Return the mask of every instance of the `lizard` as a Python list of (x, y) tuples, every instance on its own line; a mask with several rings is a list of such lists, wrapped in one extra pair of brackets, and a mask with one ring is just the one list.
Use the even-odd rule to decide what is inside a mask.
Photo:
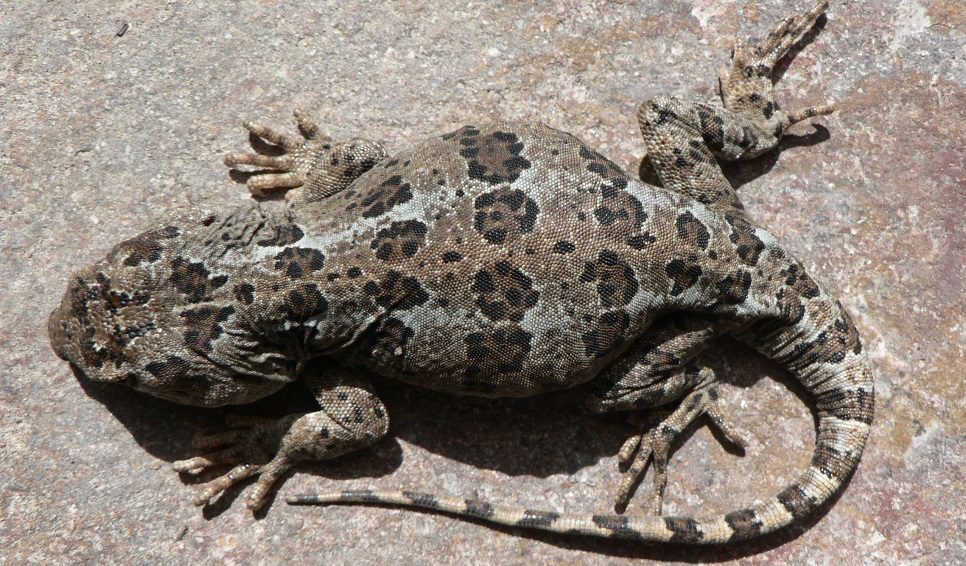
[[(638, 419), (617, 458), (626, 469), (612, 514), (567, 514), (413, 491), (346, 490), (291, 498), (290, 503), (374, 503), (426, 508), (510, 526), (644, 541), (713, 544), (750, 539), (801, 521), (831, 499), (857, 467), (873, 420), (874, 398), (872, 370), (851, 317), (774, 237), (750, 217), (718, 162), (750, 159), (774, 149), (790, 125), (834, 110), (829, 104), (785, 112), (774, 99), (774, 67), (825, 12), (829, 2), (822, 0), (809, 11), (782, 21), (762, 40), (738, 41), (719, 79), (722, 107), (662, 95), (645, 100), (637, 113), (648, 156), (660, 180), (660, 187), (637, 180), (572, 135), (538, 124), (505, 122), (471, 125), (415, 144), (392, 157), (378, 142), (362, 138), (339, 142), (325, 135), (307, 113), (295, 111), (300, 138), (246, 120), (255, 153), (230, 153), (224, 163), (254, 173), (246, 182), (254, 196), (284, 193), (287, 205), (271, 208), (259, 202), (167, 213), (150, 229), (115, 246), (104, 259), (72, 275), (61, 304), (47, 320), (53, 350), (90, 380), (119, 383), (177, 403), (210, 407), (249, 403), (303, 379), (320, 407), (316, 411), (277, 418), (228, 415), (228, 430), (197, 437), (198, 456), (172, 463), (175, 470), (192, 474), (227, 464), (234, 467), (205, 485), (194, 502), (203, 505), (233, 485), (257, 477), (245, 501), (259, 510), (282, 475), (302, 460), (325, 460), (370, 446), (388, 434), (389, 415), (369, 382), (376, 376), (461, 395), (523, 397), (587, 385), (586, 405), (594, 412), (626, 411)], [(814, 399), (817, 411), (816, 447), (809, 467), (792, 484), (757, 505), (700, 519), (661, 515), (670, 443), (697, 418), (706, 414), (730, 442), (744, 446), (743, 435), (728, 423), (718, 405), (718, 377), (697, 357), (722, 335), (734, 336), (786, 368)], [(626, 506), (649, 465), (655, 473), (645, 515), (625, 515)]]

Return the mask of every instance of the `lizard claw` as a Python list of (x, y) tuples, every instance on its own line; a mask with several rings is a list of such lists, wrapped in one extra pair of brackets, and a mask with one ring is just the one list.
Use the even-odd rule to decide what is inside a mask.
[(193, 439), (192, 444), (195, 449), (209, 451), (201, 455), (173, 462), (172, 467), (176, 472), (196, 475), (213, 467), (229, 464), (235, 465), (231, 470), (207, 483), (202, 490), (193, 500), (194, 505), (205, 505), (212, 499), (237, 484), (257, 475), (258, 480), (246, 499), (246, 504), (252, 511), (262, 507), (273, 484), (296, 463), (285, 450), (279, 450), (281, 439), (300, 415), (295, 415), (278, 420), (255, 416), (230, 414), (225, 418), (230, 430), (211, 434), (200, 434)]
[(192, 500), (195, 506), (207, 505), (212, 499), (232, 486), (258, 473), (260, 467), (247, 464), (241, 464), (234, 467), (227, 473), (207, 483), (202, 491)]
[(236, 169), (240, 166), (257, 168), (250, 175), (246, 182), (249, 189), (255, 196), (264, 196), (269, 192), (279, 190), (287, 190), (303, 186), (308, 181), (309, 173), (320, 157), (326, 155), (333, 147), (330, 138), (321, 133), (317, 125), (307, 113), (298, 109), (293, 112), (302, 138), (290, 136), (248, 120), (243, 121), (242, 125), (255, 137), (251, 144), (256, 153), (233, 152), (226, 155), (224, 159), (225, 165)]
[[(828, 6), (828, 0), (820, 0), (812, 9), (801, 15), (784, 18), (762, 41), (736, 39), (732, 52), (730, 69), (722, 70), (719, 76), (719, 88), (723, 104), (727, 109), (754, 120), (760, 130), (757, 134), (759, 140), (768, 139), (767, 147), (775, 144), (788, 127), (807, 118), (831, 113), (834, 107), (827, 103), (786, 113), (774, 98), (773, 72), (778, 62), (783, 59), (804, 34), (815, 25)], [(757, 155), (760, 151), (752, 150), (749, 156)]]
[(828, 7), (828, 0), (820, 0), (813, 8), (803, 15), (785, 18), (772, 30), (764, 40), (758, 41), (748, 41), (736, 40), (732, 53), (732, 72), (736, 74), (742, 73), (749, 79), (754, 73), (763, 76), (769, 76), (774, 67), (788, 52), (791, 48), (815, 23)]
[(646, 433), (632, 436), (625, 442), (618, 454), (619, 463), (628, 466), (618, 489), (614, 508), (617, 513), (623, 513), (646, 471), (649, 464), (653, 463), (654, 470), (653, 489), (647, 506), (650, 513), (660, 516), (663, 500), (663, 494), (667, 484), (667, 464), (671, 446), (674, 440), (689, 424), (702, 415), (707, 415), (727, 439), (741, 449), (747, 445), (744, 435), (726, 421), (718, 404), (717, 381), (710, 369), (701, 369), (698, 385), (684, 398), (673, 412), (659, 411), (647, 418)]
[(652, 514), (659, 515), (664, 491), (667, 481), (666, 466), (670, 443), (666, 437), (655, 433), (658, 429), (654, 429), (645, 435), (635, 435), (622, 447), (622, 453), (629, 445), (633, 445), (626, 453), (622, 454), (623, 461), (629, 463), (617, 492), (614, 508), (617, 513), (624, 512), (637, 487), (643, 478), (649, 463), (653, 460), (655, 473), (653, 493), (647, 509)]

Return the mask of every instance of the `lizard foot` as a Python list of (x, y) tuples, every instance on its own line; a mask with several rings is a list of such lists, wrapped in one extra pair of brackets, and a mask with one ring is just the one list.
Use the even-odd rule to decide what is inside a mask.
[(264, 196), (268, 191), (293, 189), (304, 185), (308, 181), (312, 168), (331, 151), (334, 145), (331, 139), (320, 132), (318, 126), (308, 114), (298, 109), (293, 112), (302, 138), (282, 134), (270, 128), (246, 120), (241, 124), (255, 137), (250, 141), (255, 153), (231, 153), (225, 156), (224, 163), (230, 167), (245, 166), (258, 168), (246, 183), (250, 191), (257, 196)]
[(194, 449), (204, 451), (202, 455), (172, 463), (172, 468), (179, 473), (196, 474), (213, 467), (229, 464), (235, 465), (229, 472), (205, 484), (204, 489), (192, 500), (195, 505), (205, 505), (213, 498), (235, 485), (253, 476), (259, 476), (255, 486), (246, 499), (246, 505), (253, 510), (262, 507), (272, 486), (284, 473), (298, 462), (300, 458), (292, 458), (284, 443), (301, 415), (290, 415), (281, 419), (273, 419), (250, 416), (229, 415), (226, 420), (230, 430), (212, 434), (203, 434), (196, 436), (192, 443)]
[(706, 413), (730, 442), (744, 449), (747, 443), (740, 432), (726, 422), (718, 404), (717, 380), (710, 368), (700, 369), (700, 379), (694, 389), (684, 398), (672, 413), (666, 410), (652, 413), (646, 421), (644, 427), (647, 432), (633, 436), (624, 443), (618, 454), (619, 462), (627, 467), (616, 497), (615, 511), (622, 514), (646, 471), (649, 462), (653, 462), (654, 471), (653, 490), (647, 506), (650, 513), (660, 515), (667, 478), (667, 465), (670, 448), (673, 441), (695, 419)]
[(812, 28), (828, 7), (828, 0), (820, 0), (813, 8), (803, 15), (789, 17), (780, 22), (764, 40), (752, 41), (736, 40), (733, 48), (731, 69), (721, 71), (719, 82), (722, 100), (726, 108), (739, 113), (757, 117), (763, 114), (765, 121), (777, 120), (780, 131), (795, 123), (814, 116), (829, 114), (835, 110), (832, 104), (824, 104), (783, 113), (773, 97), (772, 75), (776, 65), (789, 51), (805, 32)]

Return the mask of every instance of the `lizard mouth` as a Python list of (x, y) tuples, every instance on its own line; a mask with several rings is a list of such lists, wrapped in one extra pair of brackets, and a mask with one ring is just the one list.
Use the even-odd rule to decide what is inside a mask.
[(48, 337), (54, 352), (80, 370), (88, 378), (95, 381), (123, 381), (126, 358), (124, 336), (121, 331), (129, 333), (130, 329), (116, 325), (109, 327), (111, 319), (100, 298), (92, 295), (91, 286), (83, 277), (75, 276), (68, 288), (61, 303), (49, 316), (47, 322)]

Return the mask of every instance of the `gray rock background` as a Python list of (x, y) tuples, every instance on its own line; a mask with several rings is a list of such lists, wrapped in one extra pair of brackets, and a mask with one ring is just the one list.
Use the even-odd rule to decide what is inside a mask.
[[(449, 398), (390, 383), (377, 383), (393, 417), (393, 436), (369, 451), (327, 464), (302, 466), (285, 480), (267, 513), (252, 517), (235, 491), (203, 511), (189, 504), (195, 490), (167, 468), (171, 460), (190, 456), (189, 436), (219, 426), (221, 416), (79, 381), (48, 347), (44, 318), (60, 299), (68, 276), (167, 209), (249, 198), (220, 163), (222, 154), (245, 147), (242, 116), (290, 128), (292, 107), (306, 108), (337, 138), (365, 135), (398, 150), (411, 141), (491, 117), (541, 121), (573, 133), (633, 172), (644, 152), (635, 121), (637, 103), (662, 92), (710, 101), (733, 35), (762, 35), (787, 12), (780, 0), (452, 3), (410, 0), (391, 2), (27, 2), (0, 6), (0, 340), (0, 562), (341, 563), (613, 563), (672, 560), (759, 563), (950, 563), (966, 561), (964, 542), (964, 214), (966, 210), (964, 5), (956, 0), (836, 1), (823, 32), (792, 61), (778, 87), (786, 108), (840, 100), (840, 113), (796, 126), (781, 152), (726, 169), (749, 207), (853, 313), (877, 370), (878, 413), (866, 455), (847, 489), (826, 514), (799, 528), (746, 545), (707, 550), (671, 549), (495, 529), (445, 516), (383, 508), (286, 506), (284, 495), (342, 487), (405, 486), (558, 510), (606, 511), (619, 481), (614, 454), (629, 430), (621, 417), (576, 414), (567, 395), (507, 402)], [(754, 439), (744, 457), (725, 450), (706, 425), (694, 431), (672, 457), (665, 512), (697, 514), (735, 509), (775, 493), (809, 463), (814, 434), (810, 408), (787, 375), (744, 348), (728, 342), (710, 359), (724, 379), (723, 410)], [(259, 411), (282, 412), (300, 401), (298, 391), (261, 404)]]

